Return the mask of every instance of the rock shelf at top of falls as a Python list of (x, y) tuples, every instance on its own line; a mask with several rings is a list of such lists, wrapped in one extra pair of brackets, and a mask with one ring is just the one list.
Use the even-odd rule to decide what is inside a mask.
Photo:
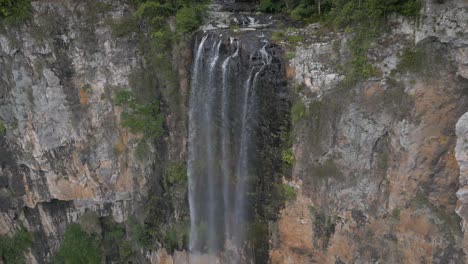
[(201, 26), (199, 30), (206, 31), (222, 29), (236, 28), (236, 31), (252, 31), (267, 28), (274, 26), (277, 20), (275, 16), (267, 14), (249, 12), (245, 12), (251, 10), (247, 9), (253, 5), (246, 5), (245, 8), (237, 3), (233, 6), (239, 8), (234, 10), (228, 3), (213, 3), (208, 6), (207, 13), (205, 17), (203, 26)]

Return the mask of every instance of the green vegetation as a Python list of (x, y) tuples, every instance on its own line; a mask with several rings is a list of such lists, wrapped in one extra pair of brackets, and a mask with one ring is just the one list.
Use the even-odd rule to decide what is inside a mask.
[(288, 42), (292, 44), (296, 44), (300, 42), (303, 42), (304, 41), (304, 37), (300, 35), (288, 35), (286, 38)]
[(295, 161), (295, 159), (294, 154), (290, 148), (289, 148), (282, 151), (281, 155), (283, 162), (289, 166), (290, 166), (294, 165)]
[[(259, 6), (259, 11), (268, 12), (285, 13), (290, 15), (294, 20), (308, 23), (320, 21), (331, 28), (339, 29), (343, 29), (348, 33), (352, 34), (352, 38), (348, 43), (351, 54), (351, 57), (345, 65), (342, 65), (345, 78), (341, 84), (345, 87), (349, 87), (359, 82), (380, 74), (378, 70), (374, 68), (367, 58), (367, 52), (373, 40), (388, 28), (387, 21), (389, 16), (396, 13), (408, 17), (413, 18), (417, 17), (420, 9), (420, 0), (316, 0), (312, 1), (296, 0), (261, 0)], [(284, 39), (283, 33), (275, 33), (271, 39), (278, 40)], [(294, 36), (289, 42), (294, 43), (304, 41)], [(418, 54), (410, 54), (412, 62)]]
[(135, 250), (133, 248), (131, 241), (127, 240), (126, 235), (126, 231), (125, 227), (120, 224), (115, 222), (111, 217), (106, 217), (102, 219), (103, 233), (103, 237), (102, 241), (104, 252), (106, 253), (110, 251), (114, 251), (117, 246), (117, 248), (120, 256), (120, 260), (127, 260), (135, 254)]
[(268, 236), (269, 235), (268, 224), (263, 222), (258, 222), (258, 221), (249, 225), (248, 229), (247, 230), (247, 239), (252, 245), (254, 249), (263, 242), (263, 238)]
[(285, 201), (290, 201), (295, 199), (297, 195), (296, 189), (294, 187), (287, 184), (278, 184), (277, 187), (279, 196)]
[(389, 154), (386, 152), (379, 154), (377, 161), (377, 167), (379, 170), (386, 171), (388, 167), (388, 164)]
[(293, 105), (291, 109), (291, 117), (292, 125), (294, 125), (298, 123), (298, 121), (305, 117), (307, 114), (307, 108), (300, 98), (293, 104)]
[(345, 74), (345, 78), (342, 83), (345, 86), (350, 86), (355, 84), (360, 81), (362, 81), (371, 77), (376, 76), (379, 74), (378, 70), (371, 65), (368, 61), (367, 56), (367, 52), (373, 39), (378, 35), (375, 28), (365, 29), (369, 26), (358, 26), (355, 31), (353, 39), (348, 44), (351, 52), (351, 56), (350, 60), (346, 62), (343, 68)]
[(82, 91), (83, 89), (86, 93), (87, 92), (91, 91), (91, 87), (92, 88), (90, 84), (88, 83), (86, 83), (86, 84), (82, 86)]
[(189, 234), (189, 222), (182, 222), (180, 221), (175, 223), (168, 225), (161, 229), (158, 235), (162, 244), (163, 244), (165, 248), (171, 252), (176, 249), (180, 250), (184, 248), (188, 244)]
[[(130, 76), (130, 85), (140, 101), (144, 101), (150, 98), (158, 97), (168, 105), (170, 111), (178, 111), (181, 100), (181, 94), (178, 89), (178, 73), (175, 68), (173, 52), (177, 46), (183, 49), (188, 41), (186, 40), (191, 33), (199, 27), (205, 7), (202, 2), (192, 1), (138, 0), (133, 0), (136, 9), (135, 13), (125, 18), (108, 22), (112, 27), (114, 37), (124, 37), (133, 33), (132, 39), (136, 41), (137, 47), (143, 56), (144, 60), (141, 68), (135, 70)], [(175, 22), (175, 28), (172, 22)]]
[[(414, 99), (409, 95), (405, 91), (405, 87), (403, 83), (391, 78), (386, 79), (387, 84), (387, 88), (382, 92), (375, 94), (372, 98), (372, 100), (368, 100), (366, 103), (369, 108), (369, 111), (380, 111), (385, 108), (389, 113), (391, 113), (398, 119), (406, 118), (407, 119), (412, 118), (412, 112), (414, 104)], [(385, 169), (387, 165), (387, 159), (389, 158), (382, 155), (378, 161), (379, 168)]]
[(61, 245), (54, 259), (54, 263), (77, 264), (97, 264), (101, 263), (102, 255), (102, 251), (96, 237), (88, 234), (84, 231), (79, 224), (69, 224), (66, 229), (64, 240)]
[(146, 0), (133, 0), (137, 7), (136, 11), (132, 17), (114, 23), (114, 35), (120, 37), (137, 30), (136, 23), (138, 20), (145, 21), (150, 28), (150, 35), (154, 38), (160, 40), (165, 40), (162, 42), (171, 42), (174, 36), (169, 27), (168, 22), (171, 17), (175, 17), (176, 23), (176, 32), (182, 35), (190, 33), (197, 29), (201, 25), (203, 14), (205, 7), (203, 4), (196, 1), (184, 1)]
[(155, 101), (147, 104), (138, 104), (136, 99), (132, 92), (128, 91), (120, 91), (116, 93), (114, 101), (116, 106), (120, 106), (124, 109), (121, 114), (121, 125), (128, 128), (133, 133), (141, 132), (146, 138), (157, 138), (161, 136), (163, 132), (163, 126), (164, 119), (159, 109), (159, 101)]
[(275, 41), (280, 41), (284, 39), (285, 37), (285, 36), (283, 32), (276, 31), (278, 32), (274, 32), (271, 37), (272, 40)]
[(400, 73), (423, 73), (427, 66), (428, 60), (427, 62), (427, 57), (425, 52), (422, 48), (418, 47), (412, 47), (404, 50), (400, 58), (400, 61), (397, 67), (396, 71)]
[(184, 7), (178, 10), (176, 14), (176, 28), (178, 32), (186, 34), (191, 32), (195, 30), (201, 25), (202, 21), (202, 11), (201, 7), (197, 6), (198, 7)]
[(185, 185), (187, 181), (187, 171), (186, 166), (182, 163), (175, 163), (168, 166), (165, 171), (165, 175), (164, 176), (168, 184), (173, 185)]
[(143, 138), (139, 141), (135, 150), (135, 156), (139, 161), (143, 161), (148, 159), (149, 158), (148, 154), (150, 153), (150, 147), (148, 144), (147, 140)]
[(298, 35), (297, 33), (284, 34), (286, 33), (279, 31), (272, 33), (271, 39), (275, 41), (286, 41), (290, 44), (296, 44), (300, 42), (304, 42), (304, 38), (302, 35)]
[(32, 11), (31, 0), (0, 0), (0, 18), (7, 22), (20, 22), (30, 17)]
[(391, 213), (392, 218), (397, 221), (401, 220), (400, 219), (400, 216), (401, 210), (397, 207), (393, 209)]
[(279, 0), (260, 0), (259, 6), (258, 7), (259, 11), (263, 12), (272, 13), (276, 13), (281, 12), (284, 8), (284, 1)]
[(112, 33), (114, 37), (123, 37), (137, 31), (138, 27), (138, 23), (137, 25), (138, 20), (133, 16), (128, 16), (130, 17), (125, 17), (120, 20), (110, 22), (112, 29)]
[(329, 215), (324, 211), (320, 210), (320, 211), (313, 209), (315, 210), (310, 210), (311, 213), (314, 219), (313, 224), (313, 228), (315, 235), (317, 238), (321, 238), (322, 242), (322, 247), (325, 248), (328, 246), (328, 242), (331, 236), (334, 234), (337, 222), (338, 222), (339, 218), (337, 215)]
[(259, 11), (270, 13), (280, 13), (289, 14), (295, 21), (315, 22), (320, 20), (325, 21), (331, 21), (341, 25), (352, 25), (357, 21), (362, 21), (364, 15), (368, 15), (369, 18), (376, 18), (387, 17), (394, 12), (409, 17), (414, 17), (418, 15), (421, 4), (419, 0), (329, 0), (315, 0), (311, 1), (299, 0), (261, 0), (258, 7)]
[(229, 28), (231, 30), (236, 31), (240, 29), (240, 26), (238, 25), (230, 25)]
[(32, 245), (32, 235), (26, 229), (21, 229), (15, 233), (13, 237), (3, 236), (2, 234), (0, 237), (0, 262), (7, 264), (23, 264), (27, 262), (24, 256), (24, 252)]
[(128, 231), (131, 235), (133, 239), (133, 240), (137, 245), (141, 247), (146, 248), (150, 247), (153, 243), (154, 232), (156, 232), (156, 230), (152, 230), (137, 222), (135, 218), (130, 218), (128, 221)]
[(5, 134), (7, 130), (5, 125), (0, 119), (0, 136)]
[(294, 58), (296, 55), (296, 53), (294, 52), (289, 51), (285, 53), (285, 58), (286, 60), (290, 60)]

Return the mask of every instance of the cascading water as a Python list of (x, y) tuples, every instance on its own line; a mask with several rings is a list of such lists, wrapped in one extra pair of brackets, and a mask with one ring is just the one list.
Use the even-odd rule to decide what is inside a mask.
[(191, 92), (189, 107), (189, 152), (188, 162), (189, 196), (191, 222), (189, 247), (192, 253), (207, 253), (212, 254), (234, 248), (233, 256), (224, 260), (228, 263), (240, 263), (241, 251), (244, 245), (245, 233), (251, 212), (248, 194), (255, 174), (253, 165), (256, 157), (255, 134), (258, 115), (256, 89), (260, 74), (271, 64), (272, 58), (265, 48), (268, 43), (260, 43), (258, 37), (253, 41), (223, 37), (222, 34), (207, 33), (196, 43), (192, 73)]

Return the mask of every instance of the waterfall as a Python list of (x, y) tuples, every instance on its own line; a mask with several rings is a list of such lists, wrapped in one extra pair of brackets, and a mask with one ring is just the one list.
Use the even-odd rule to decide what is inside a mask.
[[(226, 263), (239, 263), (240, 253), (244, 245), (249, 218), (252, 214), (248, 199), (250, 184), (255, 178), (254, 161), (256, 150), (254, 139), (257, 119), (257, 106), (256, 88), (260, 75), (272, 61), (265, 47), (268, 45), (247, 40), (224, 37), (220, 34), (207, 33), (196, 43), (191, 80), (191, 89), (189, 109), (188, 175), (189, 181), (190, 225), (190, 236), (189, 249), (194, 254), (215, 254), (233, 246), (238, 252), (230, 259), (226, 259)], [(248, 52), (240, 52), (244, 43), (249, 47)]]

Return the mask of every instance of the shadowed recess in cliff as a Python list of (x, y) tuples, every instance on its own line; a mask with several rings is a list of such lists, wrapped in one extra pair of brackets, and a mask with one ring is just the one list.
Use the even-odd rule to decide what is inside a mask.
[(258, 153), (255, 138), (259, 117), (259, 97), (257, 91), (258, 84), (262, 81), (260, 77), (273, 66), (272, 62), (274, 58), (268, 51), (271, 45), (263, 37), (255, 36), (236, 38), (224, 36), (220, 33), (209, 33), (202, 36), (196, 41), (192, 73), (191, 96), (189, 106), (189, 156), (188, 160), (189, 198), (191, 219), (190, 242), (189, 248), (193, 252), (213, 253), (221, 251), (229, 251), (233, 252), (228, 262), (235, 262), (242, 254), (240, 253), (245, 245), (246, 229), (253, 215), (254, 202), (249, 197), (256, 180), (255, 166)]

